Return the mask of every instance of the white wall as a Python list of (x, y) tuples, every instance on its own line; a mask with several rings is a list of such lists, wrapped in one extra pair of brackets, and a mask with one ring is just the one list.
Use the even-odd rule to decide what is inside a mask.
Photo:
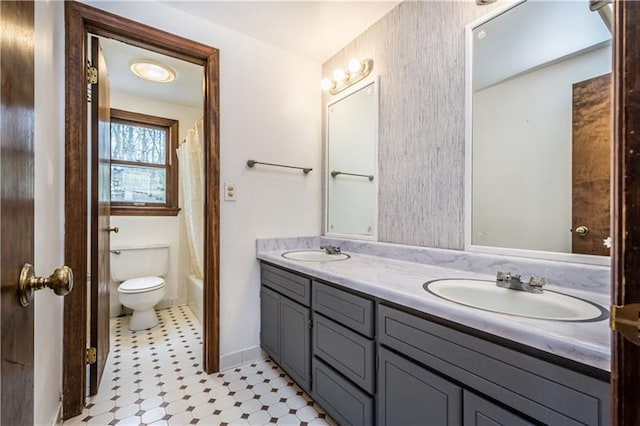
[(572, 84), (611, 71), (611, 48), (607, 47), (551, 65), (474, 93), (473, 98), (473, 171), (472, 243), (478, 245), (564, 252), (571, 252), (572, 202), (571, 146), (572, 130)]
[[(255, 238), (319, 234), (321, 209), (320, 183), (321, 147), (320, 64), (291, 54), (262, 42), (179, 11), (161, 3), (137, 2), (90, 2), (94, 6), (220, 49), (221, 181), (234, 183), (237, 187), (237, 202), (221, 202), (221, 315), (220, 348), (223, 355), (259, 346), (259, 270), (255, 255)], [(259, 167), (248, 169), (245, 161), (250, 159), (299, 165), (315, 169), (307, 177), (299, 172)]]
[[(35, 270), (38, 275), (47, 275), (63, 263), (64, 246), (63, 242), (64, 170), (64, 43), (63, 3), (56, 1), (37, 1), (35, 5), (35, 230)], [(34, 421), (36, 425), (52, 425), (56, 418), (62, 389), (62, 315), (63, 299), (46, 290), (35, 293), (35, 360)]]
[[(118, 246), (148, 244), (168, 244), (170, 253), (168, 273), (166, 277), (165, 296), (159, 307), (183, 304), (187, 304), (187, 278), (190, 271), (190, 264), (183, 220), (184, 214), (181, 210), (177, 216), (111, 216), (111, 226), (118, 226), (121, 231), (117, 234), (111, 234), (111, 246)], [(111, 107), (124, 110), (179, 120), (179, 142), (185, 138), (189, 130), (203, 115), (202, 110), (181, 105), (164, 103), (120, 92), (112, 91), (110, 98)], [(111, 316), (117, 316), (120, 312), (117, 290), (117, 284), (112, 282), (111, 291)]]

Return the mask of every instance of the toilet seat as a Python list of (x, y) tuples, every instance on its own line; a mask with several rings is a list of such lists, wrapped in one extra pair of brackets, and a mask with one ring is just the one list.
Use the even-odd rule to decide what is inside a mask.
[(118, 288), (118, 292), (123, 293), (131, 294), (148, 292), (162, 288), (165, 284), (165, 282), (162, 278), (153, 276), (151, 277), (145, 277), (130, 279), (123, 282)]

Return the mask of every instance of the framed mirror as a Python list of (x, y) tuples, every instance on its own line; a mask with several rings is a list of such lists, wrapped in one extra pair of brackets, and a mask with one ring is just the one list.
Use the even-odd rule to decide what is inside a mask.
[(367, 239), (377, 239), (378, 186), (377, 163), (378, 125), (378, 78), (357, 86), (328, 103), (326, 109), (326, 128), (325, 132), (326, 166), (326, 215), (325, 234), (331, 236)]
[(609, 250), (605, 241), (610, 235), (610, 169), (612, 125), (611, 92), (612, 44), (606, 17), (611, 10), (591, 11), (588, 1), (546, 1), (524, 0), (469, 25), (466, 32), (466, 211), (466, 249), (475, 251), (596, 264), (609, 264)]

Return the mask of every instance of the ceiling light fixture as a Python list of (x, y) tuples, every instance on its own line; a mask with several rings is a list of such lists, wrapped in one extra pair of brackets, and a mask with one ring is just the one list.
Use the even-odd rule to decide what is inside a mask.
[(337, 68), (334, 70), (332, 75), (333, 79), (325, 78), (321, 81), (320, 86), (323, 91), (327, 91), (332, 95), (334, 95), (368, 76), (371, 72), (373, 68), (373, 60), (371, 59), (360, 60), (356, 59), (352, 59), (348, 62), (347, 71), (341, 68)]
[(177, 71), (168, 65), (158, 61), (150, 59), (135, 59), (130, 62), (130, 69), (133, 74), (145, 80), (153, 82), (166, 83), (174, 81), (177, 76)]

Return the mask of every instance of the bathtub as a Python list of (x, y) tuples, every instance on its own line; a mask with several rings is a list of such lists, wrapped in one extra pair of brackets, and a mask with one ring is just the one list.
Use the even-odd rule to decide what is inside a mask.
[(203, 283), (202, 279), (194, 275), (189, 275), (188, 280), (188, 305), (201, 324), (203, 323)]

